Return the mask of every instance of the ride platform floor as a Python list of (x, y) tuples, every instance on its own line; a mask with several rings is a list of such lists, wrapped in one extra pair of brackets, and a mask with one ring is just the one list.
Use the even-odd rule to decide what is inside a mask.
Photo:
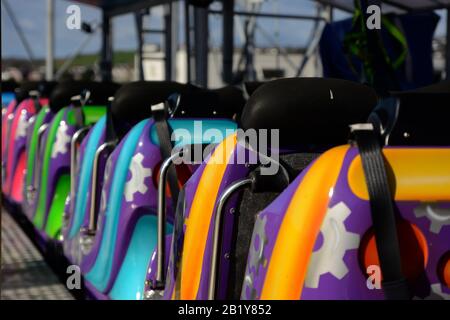
[(1, 275), (0, 279), (1, 285), (1, 300), (71, 300), (75, 298), (72, 295), (60, 281), (54, 272), (49, 267), (41, 254), (13, 218), (2, 207), (1, 214)]

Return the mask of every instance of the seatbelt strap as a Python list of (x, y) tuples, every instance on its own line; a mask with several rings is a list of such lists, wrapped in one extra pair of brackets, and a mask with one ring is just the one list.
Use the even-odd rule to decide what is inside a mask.
[(80, 94), (71, 98), (71, 103), (72, 101), (73, 108), (72, 108), (76, 126), (81, 129), (84, 125), (84, 116), (82, 108), (83, 104), (82, 98)]
[[(152, 116), (155, 122), (155, 125), (159, 141), (159, 145), (162, 159), (166, 159), (170, 157), (172, 152), (171, 132), (169, 125), (167, 121), (168, 115), (168, 107), (166, 103), (159, 103), (151, 107), (152, 112)], [(169, 188), (171, 192), (173, 206), (176, 207), (179, 193), (179, 188), (177, 174), (173, 164), (168, 170), (168, 178)]]
[(33, 100), (33, 101), (34, 106), (35, 110), (36, 115), (41, 109), (42, 108), (39, 100), (39, 96), (40, 96), (38, 91), (30, 91), (29, 95)]
[(411, 298), (410, 292), (407, 281), (402, 272), (400, 249), (397, 232), (395, 212), (383, 155), (378, 136), (375, 132), (373, 125), (369, 124), (356, 124), (351, 126), (351, 130), (355, 137), (361, 158), (370, 201), (371, 214), (380, 266), (383, 277), (382, 286), (386, 299), (391, 300), (406, 300)]
[(105, 137), (106, 142), (116, 141), (117, 143), (119, 140), (119, 134), (118, 136), (115, 120), (112, 113), (111, 109), (113, 101), (114, 101), (114, 97), (109, 97), (108, 102), (106, 110), (106, 124)]

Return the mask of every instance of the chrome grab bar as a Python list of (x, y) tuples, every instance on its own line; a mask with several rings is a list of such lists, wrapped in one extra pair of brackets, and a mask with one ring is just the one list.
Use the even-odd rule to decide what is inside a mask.
[(40, 179), (40, 173), (39, 171), (41, 163), (40, 164), (41, 156), (40, 158), (41, 150), (42, 137), (46, 130), (49, 126), (49, 124), (44, 124), (39, 127), (37, 138), (36, 149), (37, 156), (36, 154), (36, 159), (34, 163), (33, 172), (33, 177), (34, 177), (32, 186), (30, 186), (30, 191), (33, 192), (37, 190), (39, 181)]
[(171, 165), (176, 158), (181, 157), (187, 152), (187, 149), (183, 149), (178, 152), (173, 154), (163, 162), (160, 168), (158, 186), (158, 194), (157, 217), (158, 221), (157, 230), (157, 259), (156, 282), (153, 286), (154, 288), (163, 286), (165, 279), (164, 265), (165, 257), (165, 244), (166, 230), (165, 226), (166, 222), (165, 202), (166, 194), (166, 190), (167, 174)]
[(96, 150), (91, 180), (91, 201), (90, 205), (89, 224), (87, 231), (87, 235), (94, 235), (96, 231), (97, 227), (96, 210), (97, 186), (98, 176), (97, 178), (100, 158), (105, 150), (111, 149), (116, 145), (116, 141), (113, 141), (104, 143)]
[(77, 145), (79, 141), (83, 138), (85, 133), (91, 128), (89, 127), (84, 127), (76, 131), (71, 140), (71, 144), (70, 146), (71, 150), (70, 167), (71, 187), (70, 191), (71, 211), (73, 211), (74, 207), (75, 185), (76, 177), (78, 168), (77, 167), (77, 161), (78, 153), (77, 155), (78, 150)]
[[(7, 132), (6, 136), (9, 137), (10, 132), (11, 128), (11, 124), (14, 118), (14, 114), (12, 113), (8, 115), (7, 119), (6, 128), (6, 132)], [(5, 181), (6, 179), (6, 159), (2, 159), (1, 166), (2, 164), (2, 181)], [(2, 156), (4, 156), (3, 153)]]
[(234, 192), (244, 188), (252, 184), (253, 179), (249, 178), (243, 178), (245, 179), (238, 180), (225, 189), (218, 200), (216, 208), (214, 218), (215, 216), (213, 235), (213, 244), (211, 260), (211, 270), (209, 278), (208, 295), (208, 300), (214, 300), (215, 296), (216, 286), (216, 282), (218, 270), (219, 255), (220, 251), (219, 249), (221, 229), (221, 225), (223, 214), (224, 209), (227, 201), (234, 193)]

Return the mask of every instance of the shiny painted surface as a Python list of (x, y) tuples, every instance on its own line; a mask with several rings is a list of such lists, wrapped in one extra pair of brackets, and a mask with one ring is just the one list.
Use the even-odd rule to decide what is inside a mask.
[[(154, 142), (151, 137), (154, 131), (153, 120), (145, 120), (145, 126), (140, 134), (139, 139), (133, 152), (130, 164), (127, 168), (125, 185), (122, 191), (116, 195), (114, 190), (116, 186), (115, 177), (126, 168), (119, 167), (122, 162), (121, 158), (125, 152), (125, 147), (129, 142), (132, 132), (127, 135), (111, 154), (106, 167), (110, 169), (105, 174), (106, 180), (102, 192), (102, 203), (99, 214), (99, 231), (96, 235), (92, 249), (84, 257), (81, 264), (83, 272), (92, 277), (95, 266), (104, 265), (107, 272), (102, 275), (98, 274), (98, 278), (88, 278), (89, 286), (95, 290), (110, 295), (113, 289), (122, 284), (115, 282), (123, 280), (118, 278), (124, 263), (130, 257), (137, 255), (130, 251), (128, 240), (134, 237), (136, 221), (152, 212), (156, 212), (157, 196), (156, 186), (152, 177), (155, 169), (161, 161), (159, 147)], [(193, 127), (194, 120), (184, 120), (170, 119), (169, 124), (173, 127), (186, 130)], [(236, 127), (235, 122), (218, 120), (218, 128), (216, 132), (225, 135), (227, 130), (234, 131)], [(201, 143), (213, 143), (214, 136), (198, 135), (192, 134), (191, 138), (180, 143), (189, 143), (193, 141)], [(147, 224), (146, 243), (151, 242), (156, 235), (151, 231), (152, 226)], [(133, 270), (139, 270), (147, 268), (150, 262), (141, 260), (146, 266), (132, 264)], [(128, 274), (136, 272), (140, 274), (140, 287), (144, 282), (147, 274), (136, 271), (130, 272)], [(168, 206), (168, 217), (170, 222), (172, 212), (170, 200)], [(113, 220), (118, 222), (117, 228), (110, 228)], [(135, 294), (124, 293), (129, 298), (135, 298)], [(123, 239), (112, 246), (104, 243), (112, 244), (116, 239)], [(113, 296), (117, 297), (118, 289), (114, 289)], [(208, 120), (204, 122), (214, 124), (216, 120)], [(139, 253), (144, 257), (151, 253), (145, 252)], [(178, 137), (178, 129), (174, 137)], [(99, 284), (105, 285), (99, 288)], [(117, 199), (121, 201), (116, 204)]]
[(113, 236), (117, 231), (119, 219), (119, 215), (111, 213), (119, 211), (120, 202), (123, 194), (129, 166), (140, 135), (144, 128), (146, 122), (142, 121), (130, 131), (118, 160), (117, 166), (113, 178), (112, 186), (107, 208), (104, 219), (105, 227), (103, 235), (105, 241), (101, 242), (100, 250), (94, 265), (90, 271), (86, 274), (86, 278), (97, 290), (102, 291), (106, 290), (112, 266), (114, 249), (117, 239)]
[[(360, 198), (352, 190), (349, 184), (362, 185), (362, 181), (354, 181), (364, 177), (355, 173), (355, 159), (360, 156), (355, 148), (349, 148), (341, 165), (339, 161), (325, 165), (318, 159), (263, 211), (258, 214), (252, 239), (242, 294), (243, 299), (375, 299), (384, 299), (382, 290), (370, 290), (367, 286), (366, 264), (377, 264), (377, 256), (374, 250), (370, 206), (368, 201)], [(440, 168), (440, 182), (445, 185), (450, 181), (450, 162), (448, 156), (448, 147), (432, 150), (426, 148), (391, 148), (385, 150), (386, 163), (391, 164), (394, 191), (397, 196), (408, 196), (407, 200), (395, 200), (399, 213), (397, 225), (402, 255), (402, 264), (404, 273), (411, 282), (415, 299), (450, 299), (450, 289), (443, 283), (439, 265), (450, 248), (450, 203), (445, 193), (435, 189), (435, 193), (422, 189), (424, 193), (416, 192), (416, 198), (412, 199), (411, 185), (400, 181), (408, 177), (422, 177), (413, 183), (419, 191), (421, 182), (427, 187), (427, 177), (420, 174), (424, 168)], [(325, 215), (312, 208), (305, 211), (305, 202), (300, 200), (301, 190), (310, 185), (307, 178), (310, 173), (318, 170), (320, 175), (327, 175), (338, 169), (339, 174), (334, 185), (326, 189), (330, 191)], [(322, 188), (308, 188), (313, 199), (325, 197)], [(413, 161), (418, 168), (415, 173), (404, 171), (409, 165), (409, 161)], [(309, 247), (299, 253), (296, 249), (304, 244), (307, 238)], [(404, 154), (428, 154), (422, 157), (418, 156), (413, 160)], [(282, 259), (281, 255), (285, 248), (291, 259)], [(305, 221), (313, 219), (322, 221), (306, 225)], [(399, 160), (406, 166), (402, 167), (394, 163)], [(436, 200), (430, 202), (430, 197)], [(311, 248), (312, 238), (314, 243)]]
[(69, 238), (73, 238), (80, 229), (85, 216), (85, 208), (87, 208), (88, 189), (91, 181), (92, 171), (95, 152), (99, 143), (100, 137), (105, 129), (106, 121), (106, 117), (102, 117), (95, 125), (92, 129), (86, 147), (91, 152), (86, 152), (81, 164), (81, 169), (79, 177), (79, 181), (77, 187), (77, 200), (75, 204), (75, 210), (71, 219), (73, 220), (69, 233)]
[(236, 135), (234, 134), (226, 138), (214, 152), (208, 162), (210, 164), (205, 167), (194, 197), (194, 201), (190, 210), (188, 222), (186, 224), (186, 230), (183, 247), (183, 256), (181, 268), (181, 299), (195, 299), (199, 289), (201, 273), (201, 267), (203, 263), (203, 255), (206, 245), (210, 223), (212, 217), (215, 201), (208, 201), (208, 199), (216, 199), (226, 168), (233, 151), (236, 144)]

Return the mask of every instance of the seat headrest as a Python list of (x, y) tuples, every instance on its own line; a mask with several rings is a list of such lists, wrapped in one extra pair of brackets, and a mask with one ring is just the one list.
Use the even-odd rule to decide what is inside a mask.
[(242, 90), (233, 86), (227, 86), (222, 88), (212, 90), (195, 88), (186, 92), (179, 94), (178, 106), (174, 115), (175, 117), (218, 118), (230, 118), (234, 115), (241, 112), (246, 102)]
[(244, 109), (241, 119), (241, 125), (243, 129), (280, 129), (280, 148), (288, 148), (305, 145), (322, 145), (327, 146), (347, 143), (349, 135), (349, 125), (356, 123), (366, 122), (370, 113), (377, 103), (377, 96), (374, 90), (367, 86), (345, 80), (318, 78), (288, 78), (271, 81), (261, 86), (251, 96)]
[[(385, 108), (397, 108), (394, 113), (384, 110), (385, 114), (389, 114), (396, 119), (385, 119), (394, 123), (389, 136), (388, 144), (393, 145), (442, 146), (450, 146), (450, 128), (449, 124), (450, 114), (450, 81), (444, 81), (439, 83), (429, 86), (410, 91), (400, 92), (394, 92), (393, 96), (398, 99), (398, 104), (386, 104)], [(383, 119), (383, 113), (379, 116)]]
[(54, 113), (71, 104), (71, 98), (81, 94), (85, 91), (89, 91), (90, 95), (86, 105), (107, 105), (109, 97), (113, 96), (120, 86), (117, 84), (110, 82), (75, 81), (65, 81), (60, 83), (55, 87), (50, 96), (50, 108)]
[(266, 83), (267, 82), (259, 82), (255, 81), (253, 82), (245, 82), (243, 86), (245, 94), (249, 97), (262, 85)]
[(18, 86), (17, 82), (16, 82), (13, 80), (9, 80), (5, 81), (2, 81), (1, 84), (1, 91), (2, 93), (7, 92), (15, 92), (15, 90)]
[(174, 117), (228, 117), (244, 106), (244, 101), (241, 90), (233, 87), (225, 87), (220, 89), (210, 90), (199, 88), (192, 85), (166, 81), (150, 81), (148, 82), (140, 81), (125, 85), (115, 94), (111, 110), (115, 118), (125, 120), (129, 122), (136, 122), (151, 117), (151, 106), (160, 103), (164, 102), (174, 95), (178, 95), (178, 105)]
[(444, 97), (450, 95), (450, 80), (446, 80), (444, 81), (427, 86), (407, 91), (398, 91), (392, 92), (392, 95), (402, 98), (409, 98), (426, 96), (428, 95), (437, 97), (442, 96)]
[(38, 90), (39, 92), (41, 97), (48, 98), (49, 98), (52, 92), (56, 87), (58, 83), (55, 81), (41, 81), (38, 85), (37, 91)]
[(16, 99), (17, 103), (19, 103), (29, 97), (29, 92), (32, 91), (38, 90), (40, 82), (41, 81), (26, 81), (28, 82), (24, 82), (15, 90), (16, 92)]
[(191, 86), (169, 81), (138, 81), (123, 85), (114, 96), (114, 100), (111, 107), (112, 114), (118, 119), (122, 119), (131, 122), (136, 122), (142, 120), (151, 116), (151, 106), (166, 101), (173, 93), (181, 93), (190, 90)]

